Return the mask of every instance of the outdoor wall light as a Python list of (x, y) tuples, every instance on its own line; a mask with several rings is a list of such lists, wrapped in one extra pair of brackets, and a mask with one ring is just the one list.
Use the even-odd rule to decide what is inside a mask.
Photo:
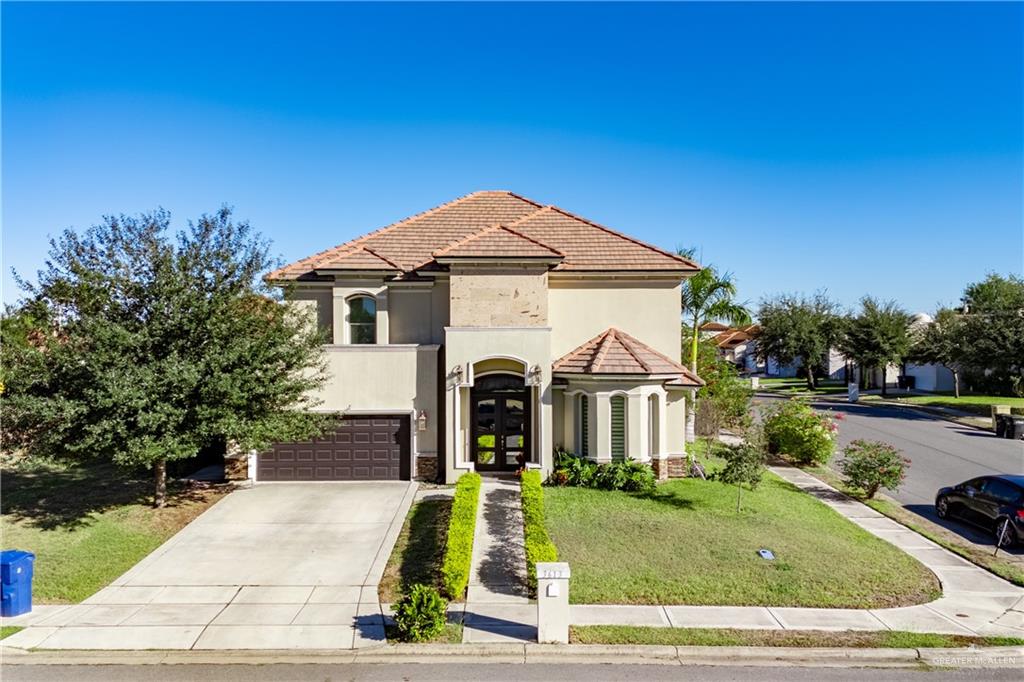
[(418, 414), (416, 418), (417, 430), (421, 432), (426, 431), (427, 427), (427, 415), (425, 411), (421, 410)]

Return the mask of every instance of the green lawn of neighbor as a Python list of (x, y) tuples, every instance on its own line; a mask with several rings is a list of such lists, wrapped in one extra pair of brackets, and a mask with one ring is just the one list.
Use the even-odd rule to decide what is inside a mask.
[(35, 552), (33, 599), (35, 603), (77, 603), (105, 586), (132, 566), (194, 518), (226, 492), (225, 486), (188, 486), (170, 483), (168, 505), (158, 510), (151, 507), (152, 481), (147, 472), (128, 473), (109, 464), (59, 465), (5, 465), (0, 473), (0, 526), (4, 548)]
[[(848, 521), (816, 499), (768, 473), (755, 492), (744, 491), (742, 512), (736, 514), (736, 488), (714, 481), (680, 479), (661, 484), (654, 495), (646, 497), (619, 492), (577, 488), (545, 487), (546, 524), (561, 559), (571, 565), (570, 599), (574, 603), (746, 605), (854, 608), (880, 608), (925, 603), (941, 595), (936, 577), (912, 557)], [(760, 548), (772, 549), (776, 558), (772, 562), (757, 556)]]
[[(885, 399), (913, 405), (936, 406), (957, 409), (985, 416), (991, 415), (991, 405), (1007, 405), (1020, 411), (1024, 409), (1024, 398), (986, 395), (962, 395), (958, 398), (950, 394), (914, 395), (907, 396), (900, 394), (893, 388)], [(880, 399), (880, 396), (864, 395), (861, 399)]]
[(622, 626), (573, 626), (569, 637), (573, 643), (588, 644), (692, 646), (750, 646), (880, 648), (947, 648), (971, 646), (1018, 646), (1024, 644), (1024, 638), (1000, 637), (979, 637), (894, 631), (850, 631), (836, 632), (780, 630), (751, 630)]
[(816, 389), (812, 391), (808, 390), (805, 376), (791, 378), (760, 378), (759, 383), (760, 389), (783, 395), (792, 396), (805, 395), (809, 396), (816, 395), (843, 394), (847, 393), (847, 386), (845, 382), (826, 380), (819, 380)]
[(0, 640), (4, 639), (25, 628), (21, 626), (0, 626)]

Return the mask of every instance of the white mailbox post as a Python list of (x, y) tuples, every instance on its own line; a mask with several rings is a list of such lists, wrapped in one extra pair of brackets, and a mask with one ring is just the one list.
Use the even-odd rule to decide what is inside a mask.
[(536, 564), (538, 583), (538, 643), (568, 643), (569, 639), (570, 611), (569, 606), (569, 586), (570, 570), (568, 562), (544, 562)]

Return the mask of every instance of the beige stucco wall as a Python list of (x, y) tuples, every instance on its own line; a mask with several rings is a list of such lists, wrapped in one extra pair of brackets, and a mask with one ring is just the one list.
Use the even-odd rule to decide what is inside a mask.
[(618, 328), (675, 360), (679, 359), (681, 350), (680, 331), (680, 282), (676, 280), (629, 281), (625, 280), (567, 280), (555, 275), (548, 280), (548, 314), (552, 331), (552, 359), (557, 359), (610, 327)]
[(288, 300), (291, 305), (307, 314), (310, 320), (315, 322), (319, 328), (326, 331), (328, 342), (332, 339), (333, 310), (332, 301), (332, 292), (330, 286), (325, 287), (296, 289), (288, 293)]
[(544, 327), (548, 325), (547, 267), (530, 266), (502, 268), (452, 265), (450, 279), (450, 325), (457, 327)]
[(438, 350), (436, 346), (414, 346), (393, 345), (389, 346), (325, 346), (328, 371), (332, 377), (318, 394), (323, 401), (319, 409), (327, 411), (350, 411), (417, 414), (423, 410), (427, 415), (427, 430), (418, 432), (413, 421), (415, 455), (435, 454), (437, 445), (437, 366)]
[(514, 359), (526, 370), (535, 365), (540, 367), (540, 386), (534, 389), (532, 459), (546, 471), (550, 471), (552, 456), (552, 399), (550, 351), (550, 329), (545, 327), (533, 327), (494, 329), (449, 326), (446, 330), (445, 352), (446, 376), (451, 376), (456, 367), (462, 366), (464, 383), (456, 387), (450, 381), (445, 393), (446, 407), (445, 467), (447, 480), (450, 484), (467, 471), (473, 470), (470, 460), (469, 402), (473, 367), (491, 358)]

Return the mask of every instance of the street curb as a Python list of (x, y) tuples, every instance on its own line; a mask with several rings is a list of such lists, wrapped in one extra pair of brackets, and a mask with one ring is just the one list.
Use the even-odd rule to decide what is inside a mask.
[(1024, 646), (944, 649), (866, 649), (844, 648), (659, 646), (655, 645), (525, 644), (392, 644), (368, 649), (348, 650), (143, 651), (29, 651), (0, 646), (0, 658), (4, 665), (69, 665), (274, 664), (488, 663), (525, 664), (633, 664), (775, 667), (826, 667), (849, 668), (870, 667), (1019, 668), (1024, 662)]

